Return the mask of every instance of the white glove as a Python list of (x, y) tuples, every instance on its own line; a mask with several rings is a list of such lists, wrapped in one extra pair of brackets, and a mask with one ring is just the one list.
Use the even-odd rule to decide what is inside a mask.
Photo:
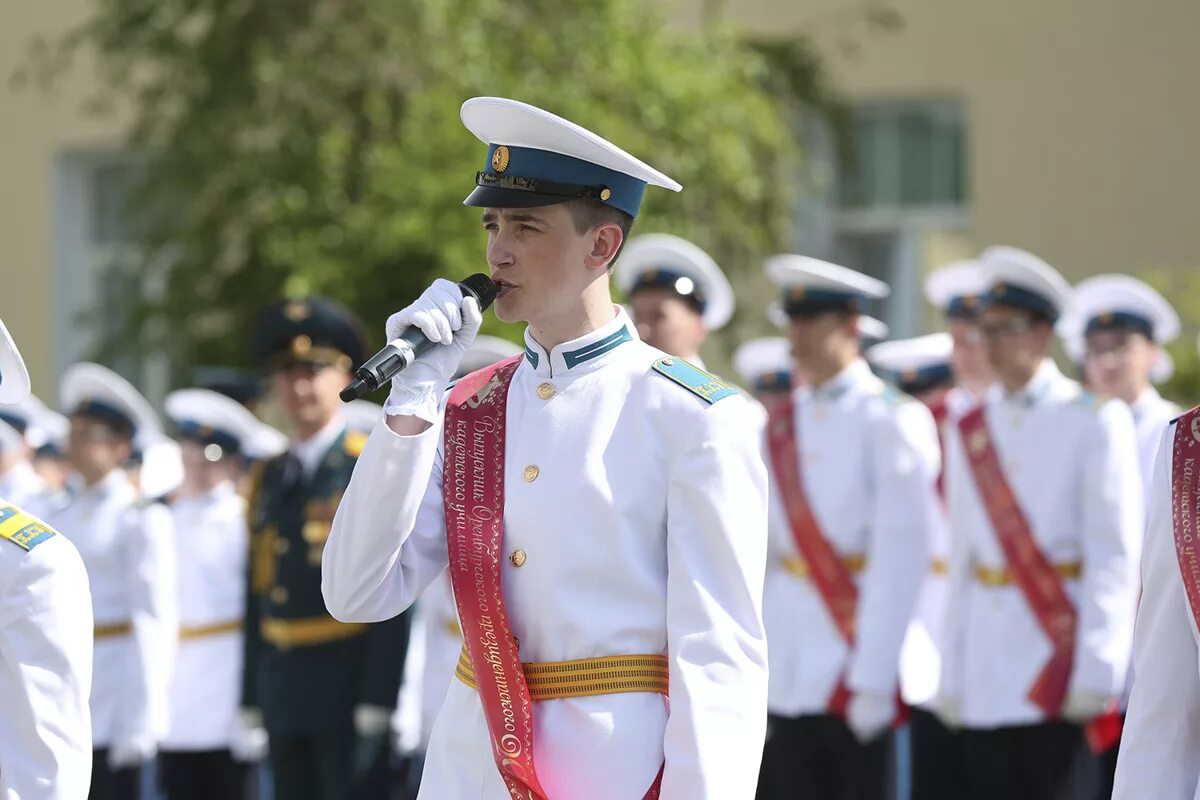
[(113, 770), (137, 766), (154, 758), (158, 748), (152, 737), (142, 736), (135, 736), (112, 742), (110, 746), (107, 757), (108, 767)]
[(935, 713), (944, 726), (952, 730), (956, 730), (962, 727), (962, 719), (961, 698), (956, 695), (940, 697)]
[(392, 379), (392, 388), (384, 410), (389, 415), (415, 416), (432, 423), (436, 421), (441, 397), (459, 365), (464, 353), (475, 340), (483, 317), (476, 300), (468, 295), (465, 299), (457, 284), (445, 279), (438, 279), (412, 304), (388, 318), (386, 325), (387, 342), (394, 340), (410, 327), (419, 328), (430, 341), (444, 346), (433, 348)]
[(366, 704), (355, 705), (353, 712), (355, 732), (359, 737), (375, 737), (384, 735), (390, 730), (391, 710), (381, 706)]
[(896, 713), (896, 702), (894, 696), (871, 693), (856, 693), (851, 697), (847, 709), (847, 725), (859, 742), (865, 744), (876, 738), (892, 724)]
[(269, 739), (263, 724), (262, 713), (258, 708), (243, 707), (239, 709), (235, 717), (229, 737), (229, 746), (231, 753), (236, 761), (244, 763), (256, 762), (262, 760), (268, 752)]
[(1114, 702), (1114, 698), (1106, 694), (1083, 690), (1074, 690), (1069, 692), (1062, 709), (1061, 716), (1068, 721), (1080, 724), (1086, 723), (1104, 714)]

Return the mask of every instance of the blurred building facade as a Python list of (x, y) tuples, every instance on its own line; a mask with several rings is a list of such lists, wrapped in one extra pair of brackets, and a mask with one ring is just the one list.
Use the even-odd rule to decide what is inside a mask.
[[(1200, 28), (1200, 3), (1183, 0), (1074, 0), (1068, 3), (913, 0), (666, 0), (677, 25), (694, 26), (706, 15), (722, 18), (761, 38), (803, 34), (816, 43), (837, 86), (852, 105), (853, 163), (839, 163), (831, 134), (820, 124), (801, 123), (808, 150), (798, 250), (872, 272), (893, 284), (893, 297), (879, 310), (899, 336), (918, 332), (928, 320), (919, 289), (924, 271), (993, 243), (1017, 244), (1037, 252), (1073, 279), (1094, 273), (1200, 269), (1200, 227), (1195, 220), (1194, 187), (1200, 186), (1200, 160), (1194, 156), (1195, 131), (1200, 130), (1200, 95), (1192, 84), (1200, 62), (1191, 34)], [(0, 11), (0, 169), (7, 190), (0, 194), (0, 275), (4, 278), (0, 312), (27, 356), (38, 392), (52, 401), (54, 378), (68, 363), (88, 353), (119, 312), (121, 296), (132, 289), (105, 269), (106, 256), (130, 234), (111, 211), (130, 179), (132, 164), (120, 141), (127, 118), (119, 109), (99, 119), (85, 113), (85, 101), (97, 91), (96, 72), (81, 60), (48, 93), (10, 81), (36, 37), (60, 34), (83, 20), (93, 5), (87, 0), (58, 0), (52, 3), (13, 4)], [(153, 398), (164, 390), (165, 372), (141, 362), (124, 365)], [(893, 13), (901, 23), (892, 31), (870, 23)]]

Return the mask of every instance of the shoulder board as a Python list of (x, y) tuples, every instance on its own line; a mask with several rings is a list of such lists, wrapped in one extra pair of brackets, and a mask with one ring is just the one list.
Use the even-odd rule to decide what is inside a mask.
[(681, 359), (672, 357), (663, 357), (654, 362), (653, 369), (670, 380), (688, 390), (708, 403), (713, 404), (727, 397), (738, 394), (737, 390), (722, 380)]
[(344, 444), (344, 449), (346, 454), (353, 458), (357, 458), (361, 453), (367, 440), (367, 436), (358, 432), (350, 432), (345, 435)]
[(6, 539), (25, 550), (30, 551), (43, 542), (55, 536), (57, 532), (39, 519), (27, 514), (14, 506), (0, 503), (0, 538)]

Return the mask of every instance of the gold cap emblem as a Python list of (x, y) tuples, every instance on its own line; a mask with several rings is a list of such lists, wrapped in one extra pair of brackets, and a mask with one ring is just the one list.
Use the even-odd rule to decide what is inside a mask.
[(292, 322), (298, 323), (304, 320), (311, 314), (307, 303), (303, 301), (290, 301), (285, 305), (284, 312), (285, 317)]
[(312, 350), (312, 343), (311, 338), (306, 335), (299, 335), (292, 340), (291, 349), (293, 354), (299, 356), (307, 355)]
[(510, 162), (510, 152), (507, 146), (499, 145), (493, 152), (491, 160), (491, 164), (494, 172), (499, 173), (505, 172)]
[(611, 198), (612, 194), (611, 190), (608, 188), (603, 188), (600, 193), (600, 199), (603, 201), (607, 201)]

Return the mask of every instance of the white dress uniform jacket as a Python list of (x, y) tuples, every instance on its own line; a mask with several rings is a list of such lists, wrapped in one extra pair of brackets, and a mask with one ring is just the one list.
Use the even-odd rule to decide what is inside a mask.
[(901, 648), (924, 580), (929, 570), (929, 536), (937, 518), (935, 484), (941, 462), (934, 419), (926, 407), (883, 383), (861, 358), (819, 388), (802, 387), (794, 391), (798, 451), (806, 496), (823, 534), (842, 557), (865, 557), (865, 569), (855, 575), (859, 598), (856, 620), (857, 639), (852, 650), (847, 647), (813, 583), (790, 572), (785, 563), (800, 556), (778, 491), (772, 490), (769, 558), (764, 599), (764, 613), (770, 646), (770, 712), (790, 717), (827, 713), (828, 703), (843, 672), (850, 691), (890, 695), (896, 692)]
[(48, 521), (59, 531), (67, 531), (82, 557), (90, 580), (95, 626), (131, 625), (131, 633), (100, 638), (95, 643), (91, 706), (94, 747), (102, 749), (116, 743), (152, 749), (165, 733), (167, 718), (166, 700), (175, 647), (177, 620), (173, 544), (169, 511), (159, 503), (142, 508), (136, 491), (122, 470), (115, 470), (92, 487), (77, 487), (66, 505)]
[[(935, 706), (939, 693), (947, 614), (951, 601), (948, 569), (951, 548), (948, 516), (943, 498), (938, 496), (929, 538), (931, 568), (924, 580), (900, 655), (900, 682), (902, 699), (909, 705), (927, 708)], [(961, 387), (954, 387), (947, 392), (943, 400), (946, 410), (941, 426), (939, 445), (949, 429), (980, 402), (977, 398)]]
[(1176, 426), (1172, 425), (1160, 435), (1159, 456), (1156, 463), (1142, 566), (1143, 591), (1137, 619), (1134, 648), (1134, 667), (1137, 674), (1126, 719), (1115, 779), (1114, 800), (1200, 800), (1200, 635), (1186, 595), (1176, 551), (1172, 506), (1172, 446)]
[(1144, 507), (1149, 515), (1152, 478), (1160, 440), (1165, 426), (1181, 413), (1181, 409), (1175, 404), (1163, 398), (1153, 386), (1145, 389), (1130, 407), (1135, 425), (1138, 444), (1138, 461), (1144, 489)]
[(46, 484), (28, 461), (23, 460), (16, 463), (0, 477), (0, 498), (4, 498), (10, 503), (35, 516), (43, 517), (49, 513), (51, 496)]
[(435, 579), (418, 599), (413, 619), (405, 671), (393, 720), (404, 751), (426, 751), (433, 724), (444, 701), (449, 683), (453, 679), (463, 645), (463, 640), (448, 572)]
[[(670, 659), (670, 712), (659, 694), (633, 693), (544, 701), (535, 707), (539, 780), (554, 800), (641, 800), (665, 760), (663, 800), (749, 800), (754, 794), (766, 719), (766, 647), (760, 608), (766, 545), (766, 475), (760, 452), (760, 436), (740, 395), (709, 403), (651, 369), (661, 352), (642, 343), (624, 312), (607, 326), (546, 352), (526, 333), (527, 355), (515, 373), (507, 400), (505, 556), (521, 548), (528, 557), (519, 569), (506, 558), (502, 575), (506, 605), (524, 660), (543, 662), (634, 653), (666, 653)], [(324, 554), (323, 592), (332, 615), (347, 621), (378, 621), (402, 612), (447, 566), (440, 427), (402, 438), (382, 424), (371, 435), (338, 511)], [(506, 800), (477, 693), (454, 679), (432, 730), (420, 800)]]
[[(202, 496), (181, 499), (171, 504), (177, 565), (179, 621), (181, 632), (193, 631), (179, 640), (169, 696), (169, 731), (163, 743), (164, 750), (214, 750), (228, 747), (240, 698), (242, 679), (242, 619), (244, 615), (248, 543), (245, 503), (231, 483), (225, 482)], [(203, 632), (214, 628), (221, 629), (218, 633)]]
[(87, 796), (90, 784), (92, 749), (88, 699), (92, 676), (92, 620), (88, 576), (77, 551), (63, 535), (56, 535), (27, 551), (9, 541), (0, 541), (0, 796), (7, 800), (79, 800)]
[[(1129, 410), (1121, 401), (1097, 399), (1067, 377), (1047, 358), (1021, 393), (995, 391), (985, 401), (988, 429), (1008, 481), (1032, 529), (1034, 539), (1052, 565), (1082, 563), (1081, 579), (1065, 578), (1065, 587), (1078, 612), (1071, 689), (1117, 696), (1121, 691), (1129, 658), (1138, 590), (1136, 569), (1143, 516), (1135, 434)], [(956, 427), (946, 441), (947, 468), (944, 480), (951, 522), (953, 551), (951, 567), (952, 596), (956, 598), (949, 615), (942, 695), (960, 701), (964, 726), (979, 728), (1035, 724), (1044, 721), (1044, 713), (1025, 696), (1052, 654), (1051, 646), (1017, 585), (986, 586), (974, 579), (975, 567), (1002, 570), (1007, 564), (970, 471), (960, 433)]]

